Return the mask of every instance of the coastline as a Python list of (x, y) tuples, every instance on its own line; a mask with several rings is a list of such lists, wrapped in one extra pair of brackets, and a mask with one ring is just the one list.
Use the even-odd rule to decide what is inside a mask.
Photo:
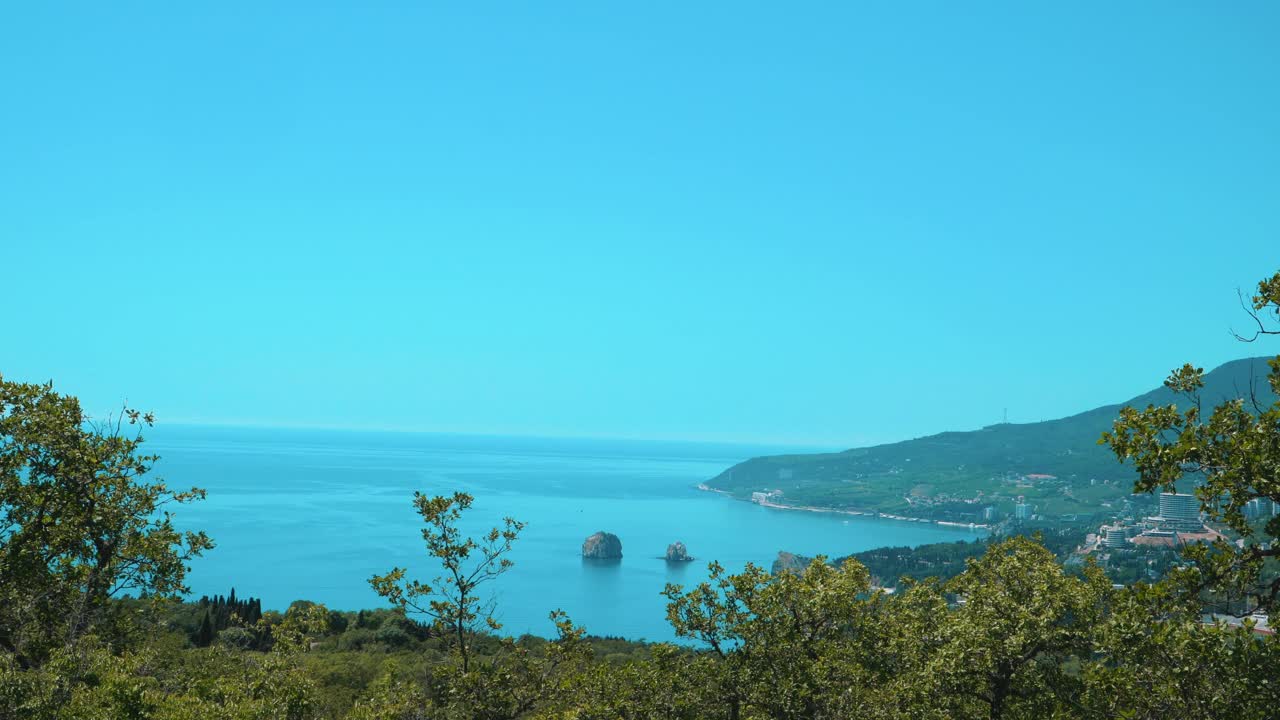
[[(966, 523), (933, 520), (883, 513), (867, 511), (844, 510), (811, 506), (789, 505), (768, 501), (752, 502), (757, 505), (773, 509), (811, 512), (876, 518), (918, 523), (935, 524), (942, 526), (978, 530), (976, 529), (990, 530), (990, 526), (986, 524)], [(702, 491), (718, 493), (736, 499), (732, 493), (707, 486), (703, 483), (698, 483), (697, 488)]]

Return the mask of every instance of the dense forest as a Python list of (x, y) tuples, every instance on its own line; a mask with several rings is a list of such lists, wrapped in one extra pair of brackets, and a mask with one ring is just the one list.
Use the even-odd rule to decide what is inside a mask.
[[(963, 572), (971, 559), (981, 556), (996, 539), (987, 538), (979, 540), (928, 544), (920, 546), (883, 547), (859, 552), (845, 558), (836, 558), (830, 562), (838, 566), (851, 559), (866, 568), (877, 587), (892, 587), (904, 579), (918, 581), (933, 578), (947, 580)], [(1054, 554), (1060, 562), (1069, 562), (1072, 554), (1083, 540), (1083, 534), (1072, 528), (1030, 530), (1011, 534), (1027, 536)], [(800, 557), (799, 567), (807, 565), (813, 559)], [(783, 563), (796, 570), (796, 562)], [(783, 569), (776, 561), (773, 569)]]
[[(1160, 580), (1119, 585), (1092, 562), (1064, 567), (1052, 536), (1014, 536), (926, 550), (882, 549), (835, 561), (820, 557), (772, 572), (752, 565), (735, 573), (712, 562), (709, 581), (692, 587), (666, 586), (667, 618), (683, 644), (644, 644), (591, 636), (563, 613), (547, 608), (558, 632), (554, 638), (507, 637), (484, 600), (486, 584), (514, 568), (508, 556), (524, 526), (515, 518), (479, 537), (458, 530), (471, 496), (414, 497), (426, 553), (440, 569), (440, 576), (422, 581), (395, 567), (369, 581), (387, 607), (349, 614), (302, 601), (279, 613), (235, 592), (184, 603), (189, 560), (214, 549), (211, 537), (175, 529), (173, 515), (205, 495), (199, 488), (177, 489), (153, 478), (141, 431), (153, 418), (131, 410), (107, 423), (89, 421), (77, 400), (47, 385), (0, 381), (0, 717), (31, 719), (148, 718), (173, 720), (503, 718), (1274, 718), (1280, 703), (1280, 642), (1249, 619), (1277, 609), (1280, 580), (1269, 567), (1280, 553), (1280, 515), (1260, 525), (1243, 514), (1249, 500), (1280, 500), (1280, 404), (1229, 400), (1211, 408), (1196, 402), (1121, 408), (1101, 442), (1133, 469), (1135, 491), (1149, 493), (1192, 479), (1204, 512), (1239, 541), (1187, 547)], [(1260, 338), (1280, 332), (1280, 273), (1260, 283), (1249, 304)], [(1188, 365), (1174, 371), (1164, 387), (1194, 398), (1204, 386), (1204, 370)], [(1280, 392), (1279, 355), (1266, 380)], [(895, 574), (895, 592), (879, 589)]]

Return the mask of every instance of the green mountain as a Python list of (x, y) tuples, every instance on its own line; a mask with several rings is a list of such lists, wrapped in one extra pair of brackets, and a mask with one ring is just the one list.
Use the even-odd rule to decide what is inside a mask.
[[(758, 457), (735, 465), (706, 483), (708, 487), (748, 500), (754, 492), (781, 492), (770, 497), (769, 502), (785, 505), (888, 513), (934, 520), (982, 522), (984, 507), (993, 506), (997, 518), (1011, 513), (1019, 495), (1045, 518), (1067, 520), (1109, 510), (1114, 502), (1130, 495), (1134, 474), (1129, 467), (1119, 464), (1108, 447), (1097, 445), (1100, 434), (1109, 429), (1122, 406), (1185, 404), (1187, 400), (1161, 387), (1122, 403), (1105, 406), (1060, 419), (1026, 424), (997, 424), (974, 431), (944, 433), (901, 442), (832, 453)], [(1254, 396), (1267, 405), (1275, 400), (1265, 379), (1267, 357), (1231, 361), (1206, 374), (1202, 401), (1207, 410), (1225, 399)]]

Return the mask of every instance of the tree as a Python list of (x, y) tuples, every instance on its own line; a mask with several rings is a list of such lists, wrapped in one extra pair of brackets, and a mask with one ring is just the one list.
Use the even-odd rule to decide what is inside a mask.
[(479, 540), (463, 536), (458, 524), (463, 511), (471, 507), (474, 498), (460, 491), (450, 496), (429, 497), (415, 491), (414, 504), (425, 525), (422, 534), (428, 555), (438, 561), (445, 572), (428, 583), (406, 579), (406, 569), (396, 567), (385, 575), (371, 577), (370, 582), (375, 592), (406, 612), (427, 616), (439, 629), (452, 636), (464, 673), (470, 670), (468, 634), (502, 628), (494, 617), (492, 603), (483, 601), (477, 591), (480, 586), (497, 578), (514, 565), (506, 556), (525, 524), (508, 517), (500, 528), (493, 528)]
[(706, 654), (696, 654), (669, 644), (650, 645), (648, 657), (624, 663), (593, 662), (571, 678), (570, 692), (563, 700), (560, 713), (547, 716), (585, 720), (645, 719), (664, 720), (701, 720), (722, 715), (723, 697), (717, 692), (718, 660)]
[(917, 679), (932, 690), (934, 706), (945, 709), (948, 717), (967, 718), (1048, 717), (1076, 693), (1074, 680), (1062, 671), (1067, 662), (1090, 655), (1092, 634), (1103, 615), (1110, 584), (1099, 567), (1087, 564), (1081, 577), (1067, 576), (1050, 551), (1027, 537), (1014, 537), (991, 545), (985, 554), (969, 561), (967, 569), (944, 587), (958, 598), (955, 608), (938, 617), (942, 621), (920, 637), (933, 638)]
[(1249, 628), (1203, 623), (1198, 598), (1178, 591), (1178, 582), (1131, 586), (1111, 595), (1106, 620), (1098, 625), (1093, 635), (1093, 657), (1079, 670), (1083, 688), (1080, 717), (1151, 719), (1215, 717), (1262, 720), (1273, 717), (1280, 704), (1280, 687), (1275, 681), (1275, 668), (1280, 666), (1280, 641), (1257, 639)]
[(871, 688), (878, 684), (876, 652), (883, 646), (883, 628), (874, 620), (884, 596), (872, 591), (867, 569), (852, 559), (835, 568), (819, 556), (801, 571), (771, 574), (749, 563), (742, 573), (730, 575), (717, 563), (710, 564), (710, 579), (686, 591), (678, 585), (667, 585), (668, 619), (678, 636), (698, 640), (708, 648), (715, 662), (702, 667), (705, 684), (719, 706), (706, 710), (734, 720), (758, 710), (773, 718), (837, 718), (861, 711)]
[(147, 475), (158, 457), (141, 453), (141, 428), (152, 425), (153, 417), (127, 408), (109, 422), (93, 423), (74, 397), (56, 393), (51, 384), (27, 384), (0, 380), (0, 650), (11, 654), (19, 667), (39, 667), (55, 649), (71, 647), (88, 634), (119, 636), (112, 626), (120, 619), (109, 600), (130, 592), (158, 599), (183, 594), (188, 561), (213, 545), (205, 533), (179, 532), (173, 525), (170, 506), (204, 498), (203, 490), (176, 491)]
[(215, 636), (215, 632), (210, 617), (210, 612), (207, 608), (203, 615), (197, 634), (196, 641), (196, 645), (200, 647), (206, 647), (211, 644)]
[[(1202, 511), (1225, 524), (1245, 541), (1243, 549), (1226, 542), (1188, 549), (1185, 554), (1198, 565), (1199, 573), (1181, 575), (1191, 593), (1209, 591), (1221, 597), (1253, 599), (1241, 614), (1280, 607), (1280, 575), (1263, 582), (1262, 572), (1266, 559), (1280, 557), (1280, 514), (1273, 516), (1259, 532), (1244, 514), (1249, 502), (1263, 500), (1270, 506), (1280, 506), (1280, 397), (1267, 406), (1253, 391), (1249, 399), (1229, 400), (1204, 413), (1199, 392), (1203, 387), (1204, 369), (1187, 364), (1171, 372), (1164, 385), (1187, 399), (1183, 409), (1176, 405), (1123, 408), (1111, 431), (1103, 434), (1099, 442), (1108, 444), (1121, 462), (1132, 462), (1139, 475), (1134, 492), (1174, 491), (1179, 480), (1194, 477)], [(1280, 272), (1260, 282), (1245, 307), (1257, 328), (1250, 337), (1235, 335), (1248, 343), (1280, 333)], [(1276, 396), (1280, 396), (1280, 355), (1269, 361), (1268, 385)]]
[[(1271, 401), (1251, 386), (1247, 398), (1231, 399), (1207, 411), (1202, 400), (1204, 370), (1189, 363), (1171, 372), (1164, 385), (1184, 398), (1182, 405), (1123, 408), (1111, 431), (1101, 437), (1121, 462), (1132, 462), (1139, 475), (1134, 492), (1175, 491), (1179, 482), (1193, 480), (1201, 511), (1239, 536), (1239, 544), (1222, 541), (1182, 549), (1188, 563), (1154, 586), (1137, 585), (1114, 595), (1107, 622), (1098, 629), (1095, 659), (1084, 667), (1085, 701), (1097, 715), (1140, 718), (1205, 717), (1273, 718), (1280, 696), (1274, 673), (1280, 658), (1280, 641), (1255, 639), (1248, 623), (1234, 627), (1203, 622), (1203, 608), (1223, 602), (1239, 616), (1280, 609), (1280, 574), (1275, 572), (1274, 558), (1280, 557), (1280, 513), (1261, 523), (1251, 522), (1246, 511), (1255, 502), (1268, 510), (1280, 503), (1280, 355), (1268, 360)], [(1280, 275), (1259, 281), (1254, 295), (1242, 301), (1255, 329), (1236, 338), (1252, 343), (1280, 333)]]

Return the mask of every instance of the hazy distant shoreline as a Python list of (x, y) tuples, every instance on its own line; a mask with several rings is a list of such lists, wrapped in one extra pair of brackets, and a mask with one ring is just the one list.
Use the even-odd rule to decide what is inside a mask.
[[(990, 525), (985, 524), (953, 522), (949, 521), (937, 521), (921, 518), (873, 512), (868, 512), (827, 508), (812, 506), (789, 505), (768, 501), (753, 502), (753, 504), (773, 509), (844, 515), (884, 519), (925, 524), (935, 524), (940, 526), (990, 530)], [(740, 500), (730, 492), (710, 487), (701, 483), (696, 486), (700, 490), (725, 495), (735, 500)], [(745, 503), (753, 501), (741, 500)]]

